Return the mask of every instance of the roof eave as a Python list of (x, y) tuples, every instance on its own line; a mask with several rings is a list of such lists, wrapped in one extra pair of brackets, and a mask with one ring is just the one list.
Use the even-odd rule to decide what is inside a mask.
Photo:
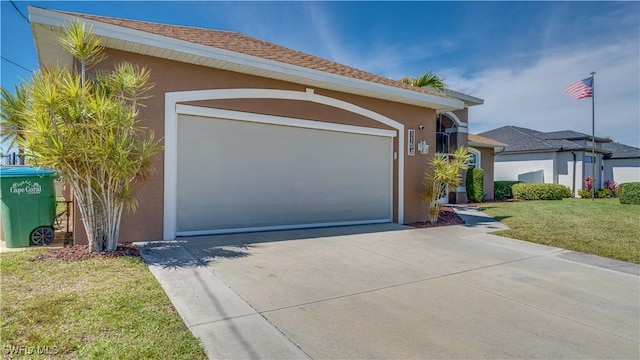
[(607, 159), (614, 160), (623, 160), (636, 159), (640, 159), (640, 155), (638, 156), (621, 156), (611, 157)]
[(553, 149), (547, 149), (527, 150), (505, 150), (507, 151), (500, 153), (506, 155), (516, 154), (535, 153), (542, 153), (557, 152), (560, 150), (557, 148)]
[(470, 95), (457, 92), (447, 89), (446, 89), (442, 92), (446, 95), (460, 100), (464, 102), (465, 106), (466, 107), (480, 105), (484, 104), (484, 99), (474, 97)]
[[(544, 149), (522, 150), (508, 150), (503, 153), (506, 154), (512, 154), (533, 153), (556, 152), (576, 152), (578, 151), (591, 152), (592, 148), (550, 148), (548, 149)], [(596, 149), (596, 153), (602, 154), (606, 154), (607, 152), (600, 149)]]
[(222, 49), (105, 23), (55, 11), (29, 6), (28, 8), (40, 64), (45, 66), (54, 64), (69, 65), (71, 58), (57, 45), (57, 41), (51, 41), (51, 34), (47, 35), (43, 31), (55, 32), (53, 28), (61, 28), (71, 21), (80, 20), (92, 26), (93, 32), (103, 40), (103, 45), (109, 48), (147, 55), (178, 61), (227, 70), (259, 76), (297, 83), (316, 88), (321, 88), (407, 104), (443, 111), (459, 110), (465, 107), (464, 101), (448, 96), (439, 96), (348, 77)]
[(470, 146), (479, 147), (502, 148), (506, 148), (510, 145), (504, 144), (497, 144), (485, 143), (473, 141), (468, 141), (468, 145)]

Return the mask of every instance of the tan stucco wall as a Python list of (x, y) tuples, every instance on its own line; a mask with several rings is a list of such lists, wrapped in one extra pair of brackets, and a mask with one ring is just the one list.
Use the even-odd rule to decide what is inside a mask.
[[(457, 142), (458, 146), (463, 146), (467, 147), (468, 141), (468, 132), (456, 132), (457, 138)], [(467, 203), (468, 199), (467, 195), (465, 190), (465, 192), (456, 192), (456, 203), (461, 204)], [(464, 187), (465, 186), (466, 172), (462, 178), (461, 182), (459, 186)], [(466, 108), (464, 113), (466, 117)]]
[(453, 111), (451, 112), (461, 121), (468, 124), (468, 108), (466, 108), (462, 109)]
[(483, 170), (483, 189), (485, 196), (485, 200), (494, 200), (494, 148), (482, 148), (478, 147), (476, 148), (481, 154), (481, 167)]
[[(156, 138), (162, 138), (164, 134), (164, 94), (168, 92), (205, 89), (242, 88), (280, 89), (304, 91), (308, 86), (183, 63), (119, 51), (107, 49), (108, 59), (95, 68), (111, 69), (117, 62), (128, 61), (137, 65), (145, 66), (151, 70), (150, 82), (156, 84), (150, 93), (153, 97), (143, 103), (147, 106), (142, 111), (142, 124), (155, 132)], [(386, 125), (356, 114), (316, 103), (286, 100), (246, 99), (235, 99), (195, 103), (201, 106), (208, 106), (282, 116), (388, 129)], [(135, 193), (139, 205), (136, 214), (124, 212), (122, 220), (120, 242), (158, 240), (163, 238), (163, 159), (164, 155), (161, 151), (152, 162), (156, 172), (148, 181), (136, 188)], [(314, 93), (342, 100), (376, 112), (406, 125), (405, 132), (410, 128), (416, 129), (416, 141), (425, 140), (431, 145), (435, 144), (435, 111), (419, 107), (316, 88)], [(424, 220), (424, 209), (418, 195), (419, 188), (429, 157), (434, 155), (432, 150), (428, 155), (405, 156), (405, 175), (404, 179), (405, 195), (404, 219), (406, 223)], [(79, 216), (75, 222), (75, 238), (77, 245), (88, 242)], [(398, 161), (394, 161), (394, 220), (397, 220), (397, 181)], [(398, 138), (394, 139), (394, 151), (398, 151)], [(425, 130), (419, 130), (419, 125), (424, 125)]]

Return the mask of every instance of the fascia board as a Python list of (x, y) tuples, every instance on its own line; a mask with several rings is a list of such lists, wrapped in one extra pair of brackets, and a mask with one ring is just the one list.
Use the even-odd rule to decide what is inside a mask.
[[(591, 153), (592, 149), (590, 148), (575, 148), (571, 149), (567, 148), (555, 148), (551, 149), (531, 150), (510, 151), (507, 149), (503, 154), (507, 155), (508, 154), (516, 154), (537, 153), (544, 153), (567, 152), (580, 152)], [(595, 153), (602, 154), (608, 153), (600, 149), (595, 149)]]
[(29, 6), (30, 21), (58, 27), (62, 27), (74, 20), (78, 19), (91, 25), (96, 35), (178, 52), (227, 62), (276, 73), (284, 74), (306, 80), (310, 80), (335, 85), (342, 88), (348, 88), (371, 94), (369, 96), (385, 99), (391, 97), (397, 101), (414, 105), (419, 105), (438, 110), (456, 110), (464, 108), (464, 102), (454, 98), (437, 96), (352, 78), (254, 56), (172, 38), (83, 18), (54, 11)]
[(468, 145), (471, 146), (482, 147), (501, 148), (505, 148), (509, 146), (510, 145), (504, 144), (493, 144), (478, 142), (472, 141), (468, 141)]
[(446, 89), (443, 91), (445, 95), (464, 101), (465, 105), (467, 106), (471, 106), (480, 105), (484, 104), (484, 99), (479, 98), (469, 95), (456, 92)]

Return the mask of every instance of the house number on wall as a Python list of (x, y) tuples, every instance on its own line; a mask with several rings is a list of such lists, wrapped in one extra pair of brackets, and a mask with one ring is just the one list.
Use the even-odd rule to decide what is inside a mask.
[(408, 155), (413, 156), (415, 155), (415, 130), (413, 129), (409, 129), (408, 132), (408, 151), (407, 149)]
[(429, 148), (429, 146), (425, 140), (423, 140), (418, 143), (418, 151), (422, 154), (428, 154)]

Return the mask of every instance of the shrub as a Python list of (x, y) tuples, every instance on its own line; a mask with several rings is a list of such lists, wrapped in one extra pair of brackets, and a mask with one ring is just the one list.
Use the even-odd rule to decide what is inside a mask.
[[(610, 188), (603, 188), (594, 192), (594, 197), (597, 198), (608, 198), (613, 197), (614, 193)], [(582, 198), (586, 199), (590, 199), (591, 197), (591, 191), (586, 189), (580, 189), (582, 190), (578, 190), (578, 195)]]
[(515, 184), (522, 183), (519, 181), (494, 181), (494, 199), (500, 201), (504, 201), (504, 200), (513, 198), (512, 187)]
[(466, 190), (468, 201), (478, 203), (484, 201), (483, 184), (484, 186), (483, 180), (484, 176), (483, 174), (483, 170), (479, 168), (472, 168), (467, 171), (466, 178)]
[(612, 191), (608, 188), (604, 188), (599, 190), (598, 190), (595, 195), (598, 198), (609, 198), (613, 196), (613, 191)]
[(631, 182), (629, 183), (623, 183), (618, 185), (616, 194), (619, 199), (621, 204), (629, 204), (640, 205), (640, 182)]
[(582, 190), (578, 190), (578, 195), (582, 198), (586, 198), (584, 199), (591, 198), (591, 191), (590, 191), (586, 189), (580, 189)]
[(611, 190), (611, 191), (614, 195), (617, 189), (617, 183), (614, 181), (610, 180), (606, 180), (604, 184), (607, 189)]
[(530, 184), (526, 183), (514, 184), (512, 188), (514, 198), (520, 200), (560, 200), (563, 198), (568, 198), (571, 196), (571, 192), (569, 188), (563, 185), (557, 184), (550, 184), (536, 183)]
[(594, 182), (593, 178), (590, 176), (588, 176), (584, 178), (584, 181), (586, 190), (590, 192), (592, 190)]

